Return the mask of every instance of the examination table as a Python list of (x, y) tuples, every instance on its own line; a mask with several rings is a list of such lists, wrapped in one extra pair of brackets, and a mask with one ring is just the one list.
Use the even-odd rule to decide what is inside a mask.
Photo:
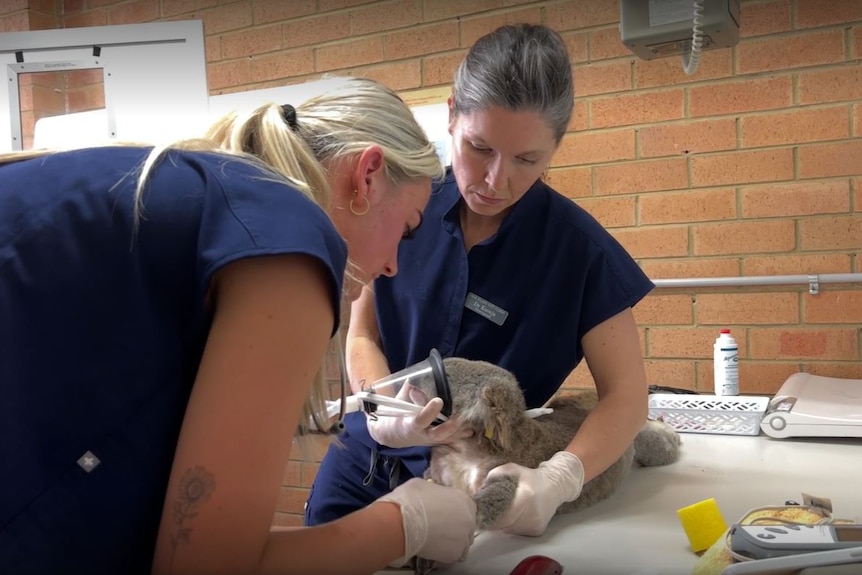
[(562, 563), (564, 575), (690, 575), (699, 558), (692, 550), (676, 513), (677, 509), (714, 497), (728, 527), (755, 507), (784, 504), (788, 499), (801, 503), (803, 493), (832, 500), (834, 516), (862, 522), (862, 439), (774, 439), (764, 435), (746, 436), (684, 433), (681, 460), (666, 467), (636, 468), (612, 497), (590, 508), (554, 518), (542, 538), (532, 538), (485, 532), (478, 536), (466, 561), (438, 571), (441, 575), (508, 575), (521, 560), (531, 555), (545, 555)]

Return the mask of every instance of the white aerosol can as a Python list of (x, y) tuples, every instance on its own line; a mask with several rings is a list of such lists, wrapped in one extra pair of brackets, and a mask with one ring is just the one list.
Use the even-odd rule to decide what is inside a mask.
[(720, 396), (735, 396), (739, 394), (738, 359), (738, 346), (729, 329), (721, 329), (720, 334), (714, 345), (714, 394)]

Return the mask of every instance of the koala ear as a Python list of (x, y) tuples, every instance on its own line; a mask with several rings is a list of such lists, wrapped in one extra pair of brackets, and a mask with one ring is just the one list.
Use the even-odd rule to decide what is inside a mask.
[(508, 451), (511, 447), (511, 438), (507, 414), (511, 406), (507, 406), (504, 390), (490, 383), (486, 383), (482, 388), (481, 393), (482, 401), (488, 406), (484, 434), (494, 446), (503, 451)]

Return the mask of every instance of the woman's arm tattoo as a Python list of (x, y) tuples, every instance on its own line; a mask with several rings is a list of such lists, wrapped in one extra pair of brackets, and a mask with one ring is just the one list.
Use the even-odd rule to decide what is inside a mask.
[(173, 521), (175, 525), (175, 530), (171, 537), (171, 544), (172, 548), (170, 566), (170, 572), (172, 572), (174, 559), (178, 546), (182, 543), (190, 543), (192, 528), (188, 522), (197, 516), (201, 507), (211, 496), (215, 489), (215, 482), (214, 475), (201, 465), (187, 470), (183, 475), (179, 483), (175, 500), (173, 504)]

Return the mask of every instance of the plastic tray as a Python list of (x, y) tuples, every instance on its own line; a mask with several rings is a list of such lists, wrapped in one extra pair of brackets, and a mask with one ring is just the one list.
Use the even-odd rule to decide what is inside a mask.
[(672, 428), (679, 432), (692, 433), (704, 433), (738, 435), (759, 435), (761, 421), (769, 404), (770, 398), (766, 396), (724, 396), (689, 394), (658, 393), (649, 395), (649, 419), (661, 419)]

